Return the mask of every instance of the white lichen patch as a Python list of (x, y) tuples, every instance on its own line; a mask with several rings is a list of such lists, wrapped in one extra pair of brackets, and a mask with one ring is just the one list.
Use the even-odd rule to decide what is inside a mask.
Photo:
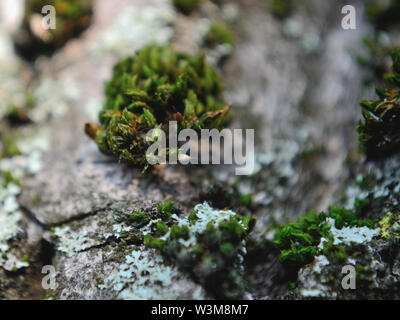
[(329, 260), (323, 255), (318, 255), (320, 256), (315, 257), (313, 270), (318, 273), (322, 272), (321, 271), (325, 266), (329, 265)]
[[(144, 251), (134, 250), (125, 257), (124, 263), (120, 264), (118, 270), (105, 279), (104, 284), (98, 286), (102, 289), (111, 287), (118, 292), (118, 298), (126, 300), (173, 299), (177, 299), (184, 291), (184, 286), (180, 286), (185, 282), (181, 280), (175, 281), (183, 277), (176, 267), (168, 265), (164, 260), (162, 256), (158, 254), (153, 250)], [(199, 285), (192, 294), (192, 299), (203, 299), (205, 294)]]
[[(329, 233), (333, 235), (334, 239), (333, 245), (337, 245), (342, 244), (346, 245), (357, 244), (361, 244), (370, 242), (374, 237), (380, 234), (380, 228), (372, 229), (365, 227), (344, 227), (341, 229), (337, 229), (335, 226), (335, 220), (332, 218), (327, 218), (327, 223), (331, 225)], [(321, 238), (320, 242), (318, 246), (318, 249), (322, 250), (325, 242), (329, 242), (327, 238)]]
[(116, 16), (113, 20), (113, 24), (106, 28), (95, 42), (91, 44), (91, 53), (96, 56), (108, 55), (111, 53), (118, 57), (130, 55), (139, 49), (149, 44), (168, 44), (173, 34), (172, 24), (175, 18), (175, 12), (169, 0), (151, 0), (144, 4), (140, 4), (132, 3)]
[(19, 208), (16, 197), (20, 192), (19, 186), (11, 182), (5, 187), (0, 187), (0, 267), (1, 267), (8, 271), (13, 271), (30, 266), (28, 262), (19, 260), (10, 250), (12, 249), (9, 243), (13, 240), (20, 234), (23, 232), (20, 226), (20, 223), (22, 219), (22, 213), (18, 210)]
[[(221, 210), (212, 208), (206, 201), (204, 203), (196, 205), (194, 209), (197, 218), (195, 224), (191, 226), (188, 219), (181, 219), (178, 224), (181, 225), (185, 225), (190, 226), (191, 231), (195, 233), (202, 233), (205, 231), (208, 224), (212, 223), (214, 227), (218, 227), (219, 224), (224, 221), (229, 221), (233, 217), (237, 215), (237, 213), (231, 210)], [(246, 227), (243, 225), (244, 229)]]
[(71, 80), (62, 81), (46, 76), (44, 76), (37, 80), (36, 84), (33, 89), (33, 99), (35, 106), (29, 110), (29, 118), (36, 123), (42, 123), (53, 117), (54, 118), (62, 117), (66, 113), (69, 108), (69, 105), (74, 103), (80, 98), (80, 92), (76, 83)]
[(89, 238), (88, 237), (88, 231), (86, 230), (73, 231), (70, 227), (66, 226), (67, 227), (56, 227), (54, 230), (54, 234), (59, 240), (57, 248), (60, 251), (65, 253), (69, 257), (71, 257), (85, 249), (89, 248), (88, 242)]
[[(206, 201), (204, 203), (196, 205), (194, 209), (196, 213), (196, 219), (194, 223), (190, 222), (187, 217), (183, 218), (173, 215), (172, 218), (176, 220), (178, 225), (181, 226), (185, 225), (189, 227), (189, 237), (187, 240), (179, 239), (179, 242), (187, 248), (195, 246), (197, 243), (197, 239), (196, 235), (204, 233), (208, 225), (211, 224), (216, 228), (218, 228), (219, 224), (224, 221), (229, 221), (233, 217), (234, 217), (238, 214), (231, 210), (221, 210), (212, 208)], [(160, 239), (166, 240), (170, 237), (170, 231)], [(241, 247), (239, 251), (245, 253), (245, 243), (243, 242)], [(247, 229), (247, 227), (242, 224), (243, 228)], [(240, 256), (240, 260), (244, 259)]]
[(19, 149), (19, 154), (11, 157), (0, 159), (0, 171), (5, 171), (10, 173), (16, 179), (21, 179), (29, 175), (36, 174), (43, 168), (43, 154), (49, 150), (50, 146), (50, 135), (47, 128), (30, 127), (21, 128), (16, 134), (15, 143)]

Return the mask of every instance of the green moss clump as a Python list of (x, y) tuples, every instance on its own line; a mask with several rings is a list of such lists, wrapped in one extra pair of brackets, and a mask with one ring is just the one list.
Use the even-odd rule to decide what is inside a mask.
[[(152, 236), (145, 236), (145, 246), (160, 250), (170, 260), (186, 271), (192, 274), (195, 279), (204, 285), (206, 289), (213, 293), (216, 298), (241, 298), (246, 290), (243, 271), (239, 266), (243, 261), (243, 257), (245, 250), (245, 242), (250, 231), (254, 224), (255, 217), (245, 217), (235, 214), (231, 211), (224, 211), (214, 210), (206, 204), (197, 207), (191, 214), (191, 218), (182, 220), (179, 224), (173, 224), (169, 229), (169, 236), (157, 239)], [(224, 215), (223, 219), (217, 216), (220, 214)]]
[(205, 36), (204, 40), (206, 45), (211, 46), (217, 45), (220, 44), (228, 44), (233, 45), (234, 43), (234, 38), (229, 26), (224, 23), (213, 23), (210, 27)]
[(331, 226), (323, 224), (326, 218), (325, 214), (318, 214), (314, 211), (310, 211), (307, 216), (303, 217), (297, 222), (293, 222), (279, 227), (275, 235), (275, 242), (281, 251), (280, 253), (279, 260), (283, 263), (300, 267), (312, 261), (317, 252), (317, 247), (321, 238), (327, 235)]
[(129, 217), (129, 221), (134, 222), (140, 224), (144, 224), (148, 222), (149, 220), (149, 218), (146, 213), (137, 211), (134, 211)]
[(164, 240), (156, 238), (149, 234), (147, 234), (146, 236), (145, 234), (143, 241), (144, 241), (144, 245), (149, 248), (153, 248), (163, 253), (164, 252), (166, 251), (166, 246), (167, 242)]
[(362, 101), (361, 104), (364, 121), (360, 121), (358, 125), (359, 139), (360, 146), (366, 153), (369, 158), (381, 158), (398, 152), (400, 145), (400, 47), (396, 47), (393, 51), (392, 56), (393, 63), (392, 72), (385, 74), (384, 78), (391, 88), (383, 88), (377, 87), (376, 90), (380, 100), (372, 100)]
[(388, 29), (392, 26), (398, 24), (400, 20), (400, 1), (398, 0), (380, 1), (382, 0), (369, 0), (367, 4), (366, 9), (367, 16), (378, 29), (384, 30)]
[(193, 11), (197, 9), (201, 1), (202, 0), (173, 0), (173, 4), (177, 10), (187, 15), (191, 14)]
[(162, 217), (167, 218), (165, 217), (169, 217), (174, 213), (175, 209), (175, 206), (173, 201), (172, 201), (169, 200), (164, 203), (159, 205), (157, 208), (158, 212), (160, 213)]
[[(44, 54), (51, 53), (55, 50), (63, 46), (69, 39), (78, 35), (90, 25), (93, 11), (93, 0), (49, 0), (45, 2), (37, 0), (26, 1), (25, 10), (25, 14), (22, 27), (16, 39), (16, 44), (21, 54), (29, 58), (34, 58), (39, 54)], [(42, 16), (41, 10), (44, 5), (53, 5), (56, 11), (56, 29), (43, 30), (40, 35), (34, 32), (31, 27), (31, 20), (36, 15)]]
[[(327, 217), (332, 218), (335, 222), (335, 226), (338, 230), (344, 227), (361, 227), (365, 226), (371, 228), (375, 225), (376, 221), (369, 221), (360, 219), (362, 205), (358, 202), (358, 210), (350, 211), (344, 208), (333, 206), (329, 207), (327, 214), (323, 212), (318, 214), (313, 210), (303, 217), (297, 222), (292, 222), (278, 227), (275, 236), (275, 243), (280, 250), (280, 254), (279, 258), (280, 262), (294, 268), (299, 268), (313, 261), (315, 256), (320, 253), (324, 254), (332, 261), (344, 261), (347, 257), (346, 248), (341, 245), (333, 245), (333, 237), (329, 232), (331, 226), (327, 221)], [(327, 238), (328, 240), (324, 245), (321, 253), (318, 247), (322, 238)]]
[(120, 161), (124, 161), (137, 166), (146, 168), (149, 164), (146, 158), (146, 151), (153, 142), (146, 139), (146, 134), (149, 130), (158, 128), (168, 132), (169, 121), (178, 121), (178, 131), (185, 128), (199, 129), (206, 128), (221, 128), (228, 120), (229, 105), (225, 105), (221, 100), (222, 86), (221, 80), (214, 69), (207, 64), (203, 55), (193, 57), (175, 51), (170, 47), (149, 46), (140, 51), (133, 57), (123, 59), (114, 68), (112, 79), (106, 85), (106, 103), (99, 116), (100, 125), (86, 123), (85, 130), (88, 135), (95, 140), (102, 152), (118, 156)]
[(158, 233), (162, 236), (168, 233), (168, 226), (163, 222), (157, 222), (156, 228), (157, 228)]

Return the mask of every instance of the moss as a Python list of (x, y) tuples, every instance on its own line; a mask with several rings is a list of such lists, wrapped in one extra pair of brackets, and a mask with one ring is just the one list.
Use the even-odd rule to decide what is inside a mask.
[(165, 252), (166, 250), (166, 242), (165, 240), (156, 238), (149, 234), (147, 235), (145, 235), (143, 241), (144, 239), (144, 245), (149, 248), (153, 248), (158, 250), (161, 252)]
[(129, 217), (129, 221), (141, 224), (145, 224), (146, 223), (150, 220), (149, 219), (146, 213), (138, 211), (134, 211)]
[(190, 219), (183, 219), (178, 223), (172, 224), (166, 237), (156, 239), (149, 235), (145, 236), (145, 246), (159, 249), (166, 257), (191, 274), (218, 298), (237, 298), (242, 297), (246, 290), (243, 269), (234, 266), (243, 263), (244, 244), (251, 229), (254, 225), (254, 217), (244, 217), (231, 211), (222, 211), (214, 210), (206, 204), (197, 205)]
[(185, 225), (181, 226), (175, 225), (173, 225), (170, 230), (170, 238), (173, 239), (182, 239), (187, 240), (189, 237), (189, 227)]
[(0, 153), (0, 158), (7, 157), (11, 157), (20, 154), (20, 150), (19, 149), (16, 142), (16, 137), (12, 130), (1, 135), (0, 142), (0, 148), (1, 146)]
[(18, 179), (14, 178), (11, 172), (7, 171), (0, 171), (0, 185), (5, 188), (6, 188), (9, 183), (13, 183), (17, 185), (20, 183)]
[(170, 217), (173, 213), (175, 209), (175, 207), (174, 202), (173, 202), (169, 200), (164, 203), (158, 206), (157, 209), (161, 216), (165, 218), (166, 217)]
[(293, 10), (293, 4), (294, 6), (293, 0), (268, 0), (268, 3), (270, 11), (273, 15), (280, 19), (286, 18), (286, 17), (290, 16)]
[(392, 68), (393, 72), (385, 74), (384, 78), (390, 87), (384, 88), (377, 87), (375, 92), (379, 95), (379, 100), (366, 100), (361, 102), (362, 112), (364, 120), (359, 122), (358, 129), (360, 146), (366, 153), (368, 157), (373, 159), (391, 155), (392, 154), (398, 152), (400, 145), (400, 96), (399, 92), (400, 88), (400, 47), (396, 47), (393, 51), (392, 56), (393, 64)]
[(176, 9), (184, 14), (188, 15), (192, 13), (193, 11), (197, 9), (202, 0), (172, 0), (174, 5)]
[(157, 228), (158, 233), (162, 236), (168, 233), (168, 226), (163, 222), (157, 222), (156, 228)]
[(234, 38), (229, 26), (224, 23), (213, 23), (210, 27), (204, 38), (205, 44), (211, 46), (221, 44), (228, 44), (233, 45), (234, 43)]
[[(22, 55), (28, 58), (34, 58), (38, 55), (51, 53), (55, 50), (63, 46), (69, 39), (78, 35), (90, 25), (92, 13), (93, 0), (48, 0), (45, 4), (40, 0), (31, 0), (26, 2), (25, 10), (25, 14), (20, 35), (16, 40), (18, 48)], [(43, 30), (40, 36), (31, 29), (31, 20), (34, 15), (42, 15), (41, 11), (44, 4), (54, 6), (56, 11), (56, 29)]]
[(367, 3), (366, 10), (367, 16), (378, 29), (386, 30), (392, 26), (398, 24), (400, 20), (400, 1), (396, 0), (380, 1), (373, 0), (369, 0)]
[(393, 48), (385, 33), (376, 33), (373, 37), (368, 37), (364, 38), (363, 42), (366, 49), (366, 53), (361, 55), (361, 54), (357, 56), (357, 61), (359, 65), (371, 71), (372, 75), (369, 75), (365, 82), (368, 84), (373, 81), (377, 78), (379, 79), (383, 77), (383, 75), (389, 71), (386, 63), (386, 59), (390, 54), (390, 53)]
[(277, 244), (281, 251), (279, 258), (280, 262), (285, 263), (290, 265), (301, 266), (311, 262), (316, 254), (317, 250), (317, 245), (319, 244), (321, 237), (326, 236), (329, 229), (327, 226), (321, 227), (321, 223), (323, 223), (326, 217), (324, 214), (319, 215), (314, 211), (310, 211), (307, 216), (302, 218), (297, 222), (293, 222), (279, 227), (275, 235), (275, 243)]
[[(297, 222), (292, 222), (278, 227), (275, 234), (275, 243), (280, 250), (280, 254), (279, 258), (280, 262), (291, 267), (299, 268), (313, 261), (315, 256), (322, 253), (332, 261), (345, 261), (347, 257), (346, 248), (342, 245), (334, 245), (334, 240), (333, 236), (330, 232), (331, 226), (326, 218), (331, 218), (335, 223), (334, 228), (341, 229), (345, 227), (366, 227), (371, 228), (375, 225), (376, 221), (363, 220), (359, 218), (362, 211), (358, 210), (351, 211), (341, 207), (330, 206), (327, 213), (323, 212), (318, 214), (313, 210), (303, 217)], [(329, 239), (323, 244), (322, 251), (319, 247), (322, 238)]]
[[(161, 129), (167, 133), (169, 128), (169, 121), (178, 121), (178, 131), (184, 128), (200, 129), (205, 128), (221, 128), (229, 119), (228, 114), (230, 107), (221, 102), (222, 83), (217, 73), (205, 60), (203, 55), (193, 57), (175, 51), (170, 47), (149, 46), (138, 52), (135, 56), (124, 59), (115, 65), (112, 79), (106, 85), (106, 103), (99, 116), (100, 125), (85, 123), (85, 130), (88, 135), (95, 140), (102, 152), (115, 155), (120, 160), (145, 169), (149, 165), (145, 154), (149, 146), (157, 139), (158, 135), (150, 142), (145, 135), (150, 129)], [(167, 150), (163, 150), (167, 156), (177, 150), (169, 150), (167, 145)]]

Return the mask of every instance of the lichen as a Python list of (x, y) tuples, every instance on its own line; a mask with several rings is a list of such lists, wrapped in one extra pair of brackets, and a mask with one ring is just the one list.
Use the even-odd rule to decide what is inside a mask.
[(390, 212), (388, 212), (385, 217), (384, 217), (379, 221), (379, 225), (381, 230), (381, 237), (387, 240), (400, 238), (400, 215), (396, 215)]
[(73, 231), (67, 226), (63, 227), (55, 227), (53, 233), (59, 240), (57, 248), (60, 252), (64, 252), (68, 257), (71, 257), (77, 253), (87, 248), (88, 234), (87, 230), (82, 230), (79, 232)]
[(255, 222), (255, 218), (250, 216), (244, 217), (230, 210), (215, 210), (206, 203), (196, 205), (190, 216), (185, 218), (171, 217), (175, 221), (163, 235), (153, 235), (149, 234), (145, 236), (144, 242), (147, 247), (154, 248), (162, 252), (167, 259), (176, 263), (179, 267), (188, 272), (210, 292), (218, 298), (238, 298), (246, 296), (246, 285), (244, 279), (244, 268), (243, 263), (246, 252), (246, 242), (247, 236)]
[[(115, 65), (112, 79), (106, 84), (106, 103), (99, 116), (100, 125), (86, 123), (85, 128), (86, 133), (95, 140), (102, 152), (118, 156), (119, 160), (144, 168), (149, 165), (145, 152), (154, 141), (149, 141), (145, 135), (151, 129), (163, 129), (167, 133), (169, 121), (175, 120), (178, 124), (178, 130), (184, 128), (191, 128), (195, 129), (221, 127), (227, 120), (229, 106), (222, 103), (220, 99), (222, 88), (222, 82), (214, 69), (205, 62), (204, 56), (191, 57), (185, 54), (175, 52), (171, 47), (149, 46), (140, 51), (133, 57), (124, 59)], [(177, 150), (164, 150), (168, 154)]]

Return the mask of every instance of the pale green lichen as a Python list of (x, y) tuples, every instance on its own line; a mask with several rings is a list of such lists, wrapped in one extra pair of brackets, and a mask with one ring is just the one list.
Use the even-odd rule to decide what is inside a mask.
[(396, 215), (390, 212), (388, 212), (384, 218), (383, 218), (379, 221), (379, 225), (381, 230), (381, 237), (387, 240), (394, 239), (399, 239), (400, 237), (400, 215)]
[[(111, 288), (118, 293), (118, 298), (126, 300), (145, 300), (162, 299), (173, 300), (177, 298), (178, 287), (180, 283), (175, 281), (179, 278), (179, 272), (176, 267), (167, 264), (167, 263), (161, 255), (151, 251), (132, 250), (131, 253), (125, 256), (125, 261), (119, 265), (118, 269), (110, 275), (106, 277), (103, 284), (98, 287), (102, 289)], [(200, 286), (193, 293), (193, 299), (204, 299), (204, 294)]]
[(59, 239), (57, 249), (61, 252), (65, 253), (68, 257), (72, 257), (77, 253), (83, 250), (88, 248), (88, 230), (73, 231), (70, 227), (67, 226), (63, 227), (58, 227), (54, 228), (53, 234)]

